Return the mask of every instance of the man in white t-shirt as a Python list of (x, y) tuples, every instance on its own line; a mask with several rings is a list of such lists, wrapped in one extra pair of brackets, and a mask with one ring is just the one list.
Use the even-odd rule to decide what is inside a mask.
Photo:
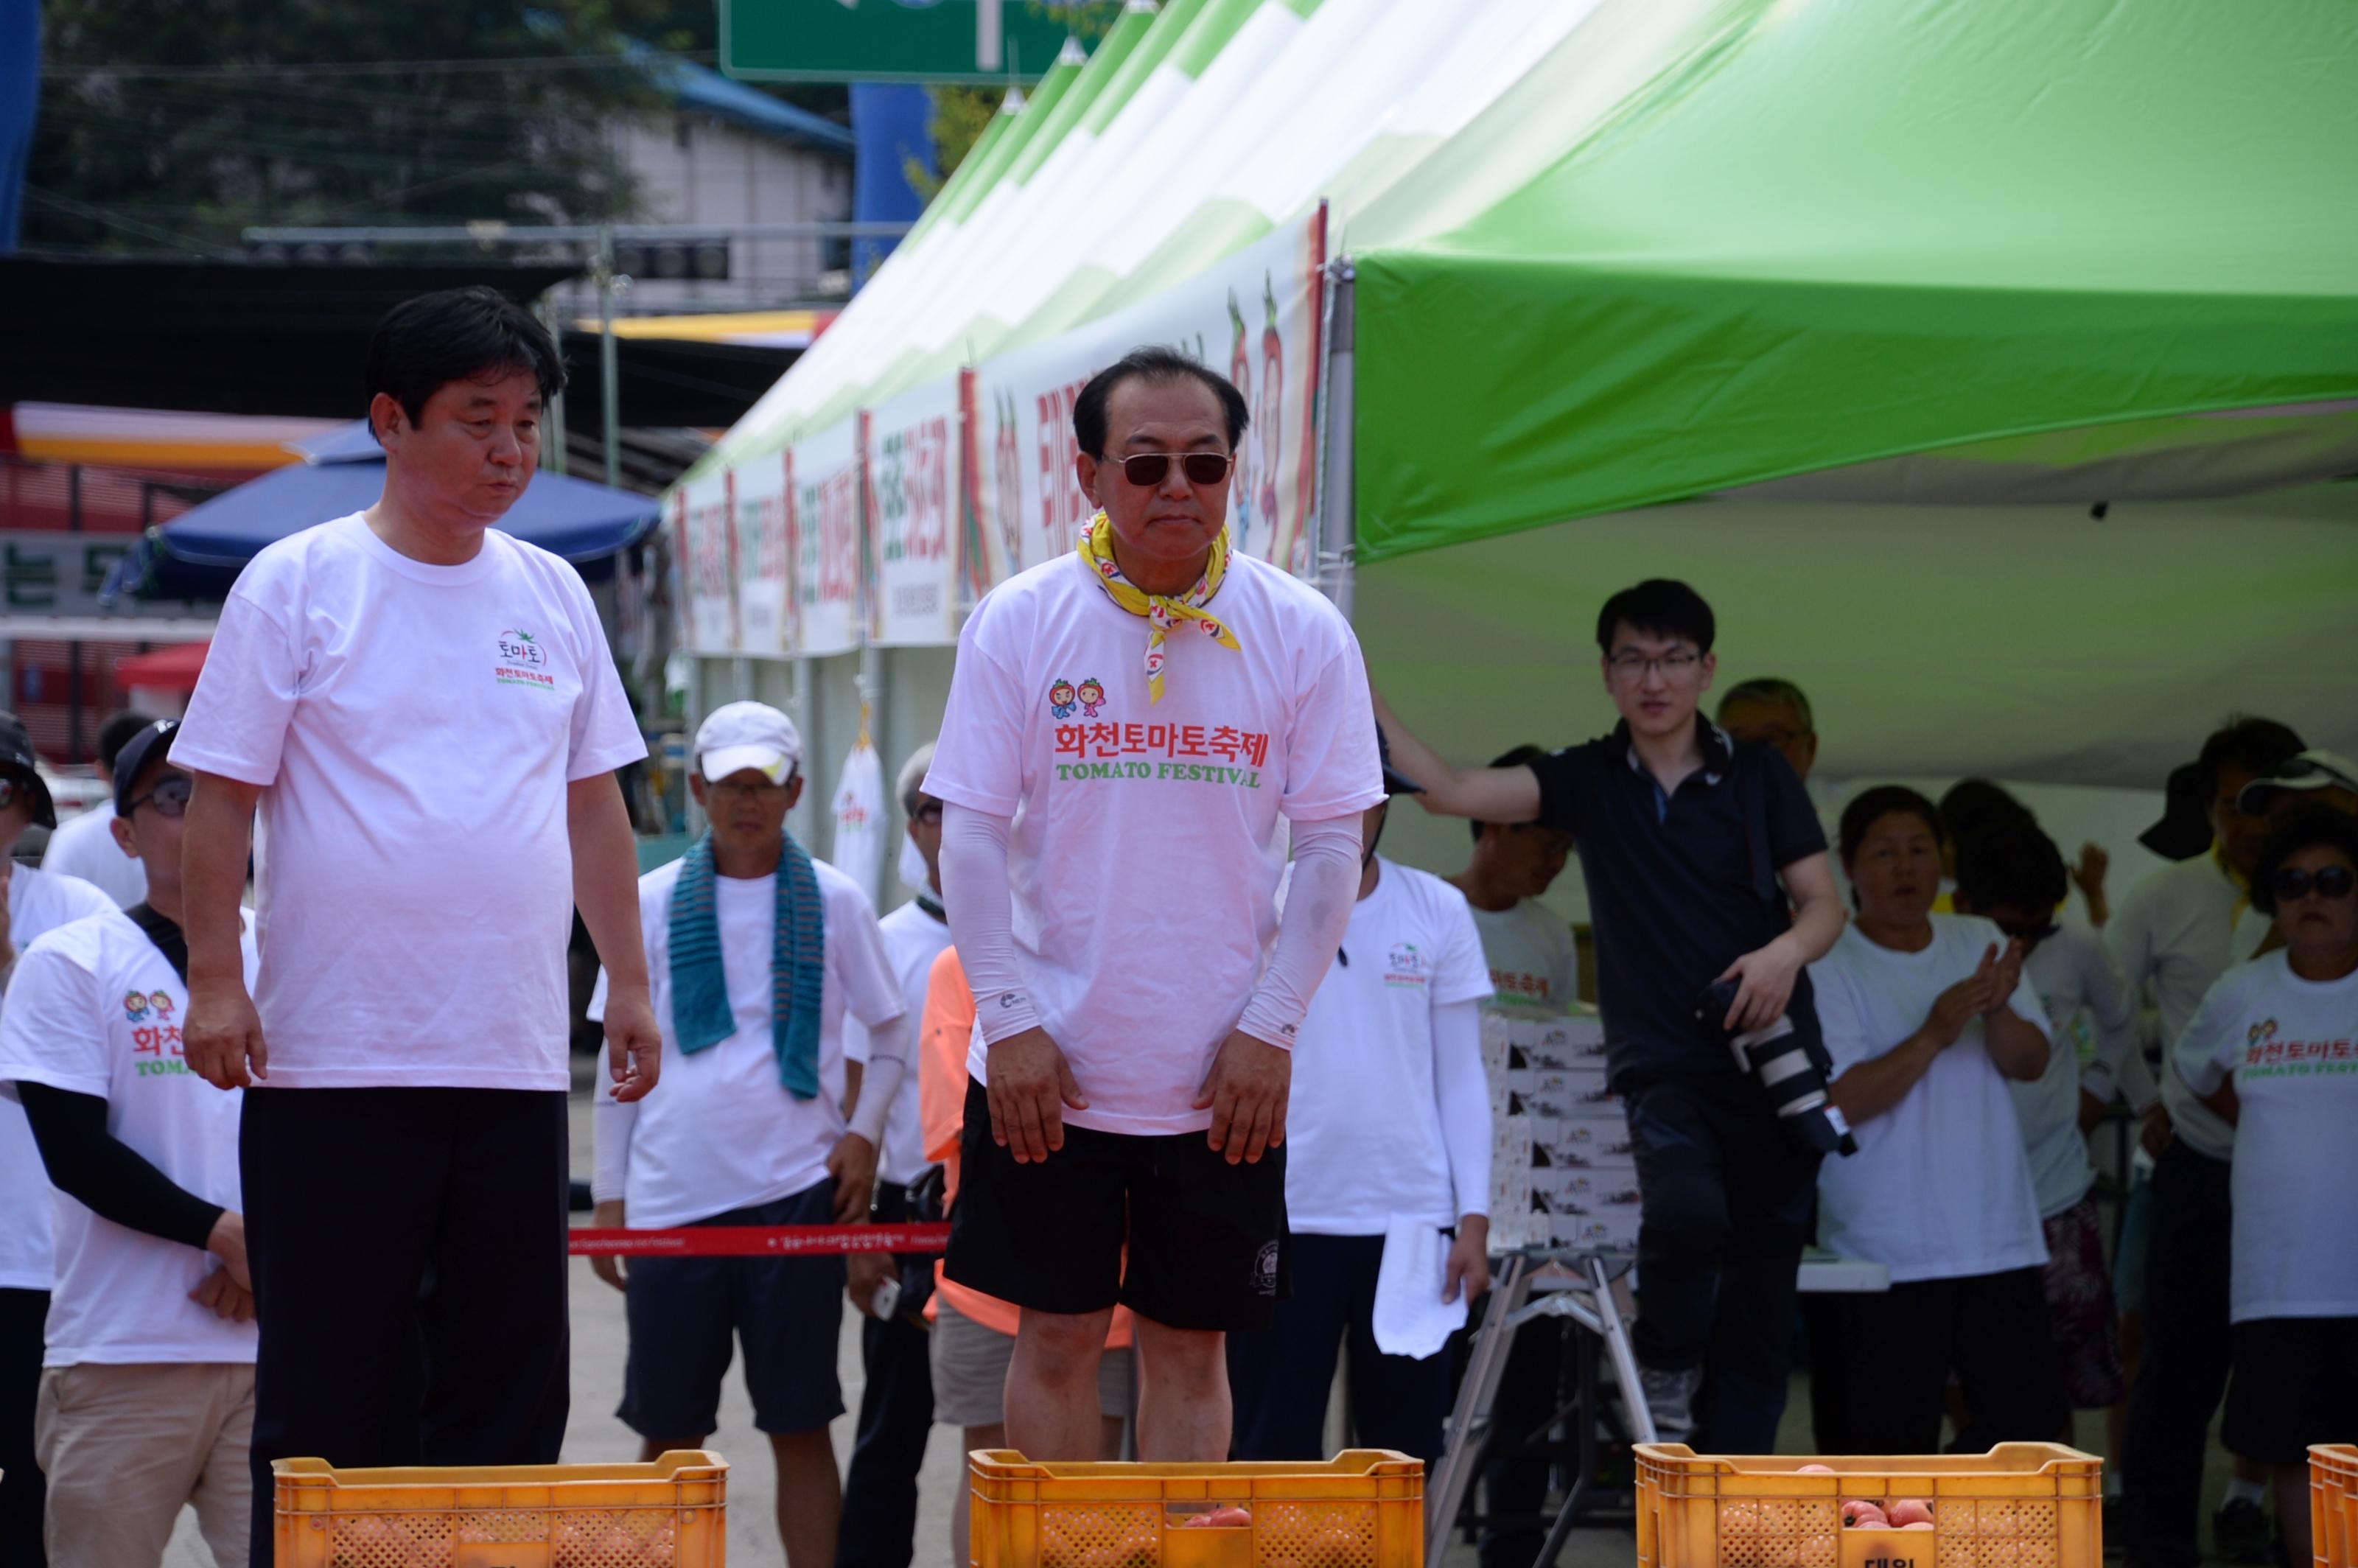
[[(191, 781), (166, 759), (175, 722), (164, 719), (119, 746), (112, 817), (117, 849), (146, 867), (146, 897), (125, 912), (104, 911), (53, 929), (26, 950), (16, 968), (0, 1034), (0, 1090), (22, 1102), (55, 1188), (56, 1271), (37, 1432), (39, 1465), (48, 1480), (48, 1552), (54, 1568), (155, 1568), (184, 1505), (192, 1504), (217, 1565), (236, 1568), (248, 1563), (254, 1337), (236, 1158), (241, 1096), (219, 1094), (187, 1070), (180, 1032), (188, 1003), (180, 882), (182, 821)], [(250, 972), (255, 953), (249, 938), (241, 945)]]
[[(852, 879), (810, 856), (785, 833), (784, 817), (803, 790), (801, 739), (784, 712), (742, 700), (716, 708), (698, 728), (690, 787), (710, 827), (685, 857), (640, 879), (640, 915), (667, 1059), (663, 1093), (641, 1102), (603, 1101), (594, 1109), (596, 1224), (611, 1227), (833, 1226), (865, 1221), (884, 1127), (908, 1061), (904, 1003), (867, 900)], [(827, 1424), (843, 1411), (836, 1366), (846, 1267), (838, 1253), (786, 1257), (644, 1258), (623, 1271), (611, 1257), (594, 1260), (599, 1276), (626, 1292), (630, 1340), (620, 1418), (644, 1439), (642, 1458), (701, 1446), (717, 1424), (719, 1390), (735, 1343), (741, 1344), (756, 1427), (769, 1435), (777, 1468), (777, 1523), (791, 1568), (833, 1568), (841, 1497)], [(864, 1070), (843, 1049), (847, 1017), (868, 1027), (870, 1057)], [(612, 973), (601, 973), (590, 1016), (609, 1013)]]
[[(639, 938), (636, 848), (614, 770), (646, 754), (591, 598), (571, 565), (493, 526), (534, 478), (545, 405), (565, 380), (554, 343), (533, 315), (488, 287), (420, 296), (390, 311), (371, 342), (370, 425), (387, 454), (384, 495), (367, 511), (297, 532), (259, 552), (233, 588), (172, 756), (197, 779), (186, 838), (191, 1006), (185, 1032), (189, 1065), (219, 1087), (256, 1087), (243, 1105), (242, 1173), (261, 1331), (254, 1449), (256, 1559), (271, 1550), (273, 1459), (318, 1454), (339, 1465), (527, 1464), (557, 1460), (568, 1407), (567, 1260), (569, 905), (576, 905), (614, 980), (606, 1026), (616, 1095), (635, 1099), (654, 1085), (658, 1044)], [(254, 922), (262, 965), (249, 995), (236, 942), (256, 807), (262, 827)]]
[[(140, 902), (146, 895), (146, 881), (141, 860), (124, 854), (110, 828), (114, 816), (111, 799), (92, 803), (78, 815), (60, 823), (49, 838), (39, 864), (44, 871), (78, 877), (97, 885), (125, 909)], [(157, 722), (152, 716), (135, 711), (117, 712), (100, 728), (96, 746), (101, 777), (111, 780), (117, 759), (124, 743)]]
[[(2251, 907), (2250, 879), (2266, 838), (2266, 818), (2243, 813), (2238, 799), (2247, 784), (2270, 777), (2304, 748), (2299, 736), (2281, 723), (2240, 718), (2208, 736), (2197, 760), (2193, 796), (2205, 804), (2213, 837), (2208, 850), (2153, 873), (2128, 892), (2106, 928), (2105, 939), (2128, 983), (2153, 999), (2163, 1048), (2160, 1107), (2147, 1114), (2146, 1143), (2156, 1162), (2147, 1190), (2150, 1237), (2141, 1292), (2144, 1340), (2131, 1392), (2125, 1442), (2131, 1455), (2124, 1494), (2123, 1530), (2130, 1568), (2194, 1568), (2200, 1558), (2197, 1528), (2209, 1425), (2227, 1389), (2232, 1360), (2229, 1303), (2233, 1128), (2187, 1085), (2170, 1053), (2210, 987), (2227, 968), (2252, 957), (2267, 938), (2271, 923)], [(2212, 1523), (2221, 1555), (2241, 1562), (2267, 1559), (2267, 1538), (2258, 1478), (2238, 1476)]]
[[(1569, 833), (1535, 821), (1514, 824), (1470, 822), (1474, 849), (1466, 869), (1446, 880), (1465, 895), (1478, 934), (1496, 992), (1503, 999), (1568, 1008), (1577, 1000), (1578, 954), (1568, 923), (1540, 902), (1564, 869), (1574, 844)], [(1520, 767), (1546, 756), (1542, 748), (1527, 744), (1515, 747), (1491, 762), (1490, 767)]]
[[(1183, 354), (1141, 348), (1092, 378), (1075, 403), (1077, 481), (1102, 508), (1071, 553), (1025, 571), (986, 595), (962, 633), (945, 724), (925, 789), (946, 803), (942, 866), (950, 922), (979, 1011), (946, 1277), (1023, 1309), (1005, 1400), (1009, 1442), (1036, 1458), (1087, 1460), (1098, 1447), (1098, 1364), (1116, 1303), (1135, 1312), (1141, 1378), (1137, 1444), (1145, 1460), (1217, 1461), (1228, 1454), (1230, 1412), (1222, 1334), (1268, 1325), (1286, 1280), (1283, 1155), (1291, 1044), (1349, 918), (1358, 871), (1359, 814), (1383, 798), (1364, 661), (1346, 621), (1310, 587), (1228, 546), (1227, 496), (1248, 410), (1237, 388)], [(1282, 918), (1275, 910), (1281, 818), (1293, 830), (1293, 892)]]
[[(1364, 869), (1346, 937), (1311, 1006), (1297, 1041), (1286, 1185), (1297, 1284), (1269, 1330), (1231, 1335), (1228, 1357), (1238, 1409), (1235, 1456), (1245, 1461), (1323, 1459), (1325, 1418), (1338, 1351), (1347, 1343), (1353, 1446), (1394, 1449), (1432, 1463), (1438, 1458), (1454, 1390), (1448, 1344), (1472, 1297), (1487, 1289), (1491, 1122), (1477, 1011), (1491, 984), (1465, 898), (1442, 879), (1377, 857), (1387, 806), (1378, 806), (1363, 817)], [(1416, 785), (1385, 767), (1389, 793), (1416, 793)]]
[[(843, 1525), (836, 1560), (841, 1568), (907, 1568), (914, 1551), (918, 1477), (934, 1418), (929, 1336), (923, 1314), (933, 1283), (934, 1256), (864, 1253), (849, 1260), (850, 1297), (869, 1319), (862, 1325), (863, 1394), (854, 1446), (845, 1485)], [(878, 922), (885, 950), (903, 997), (912, 1059), (935, 960), (951, 943), (937, 873), (943, 804), (921, 787), (935, 750), (931, 741), (913, 752), (899, 772), (896, 792), (906, 824), (902, 875), (916, 896)], [(892, 1099), (881, 1151), (872, 1216), (880, 1224), (909, 1221), (908, 1188), (933, 1164), (925, 1155), (920, 1094), (913, 1067)], [(850, 1059), (865, 1063), (871, 1048), (867, 1030), (855, 1022), (846, 1025), (845, 1050)], [(897, 1299), (889, 1316), (877, 1316), (877, 1289), (887, 1278), (896, 1281)]]
[(2235, 1128), (2230, 1311), (2234, 1342), (2234, 1373), (2221, 1436), (2231, 1452), (2272, 1471), (2286, 1560), (2299, 1563), (2312, 1555), (2308, 1446), (2358, 1432), (2358, 1249), (2352, 1249), (2349, 1197), (2358, 1185), (2358, 823), (2321, 802), (2281, 817), (2267, 839), (2252, 883), (2255, 911), (2274, 917), (2285, 946), (2229, 971), (2211, 989), (2171, 1054), (2187, 1084)]
[[(53, 1272), (50, 1205), (46, 1173), (21, 1108), (0, 1098), (0, 1563), (40, 1563), (42, 1551), (43, 1481), (34, 1451), (34, 1424)], [(54, 805), (38, 769), (38, 758), (23, 723), (13, 714), (0, 713), (0, 992), (5, 992), (19, 951), (53, 927), (115, 907), (101, 889), (76, 878), (19, 865), (13, 860), (14, 846), (31, 825), (56, 826)]]

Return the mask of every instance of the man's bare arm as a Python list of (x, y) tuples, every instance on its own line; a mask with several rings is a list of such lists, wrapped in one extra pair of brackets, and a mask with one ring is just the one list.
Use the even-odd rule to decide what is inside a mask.
[(255, 1009), (246, 989), (242, 947), (242, 899), (246, 881), (253, 819), (262, 787), (202, 771), (196, 773), (183, 831), (183, 928), (189, 949), (189, 1009), (183, 1026), (183, 1057), (190, 1071), (220, 1088), (248, 1087), (254, 1078), (266, 1078), (267, 1051)]
[(1526, 766), (1456, 768), (1405, 728), (1379, 694), (1374, 696), (1378, 720), (1390, 749), (1393, 769), (1421, 787), (1422, 793), (1414, 797), (1428, 812), (1485, 822), (1517, 824), (1537, 820), (1541, 801), (1537, 775)]
[(568, 783), (567, 800), (575, 901), (609, 978), (604, 1026), (614, 1098), (624, 1101), (639, 1099), (654, 1087), (660, 1072), (660, 1033), (653, 1012), (639, 906), (635, 839), (616, 776), (608, 772)]

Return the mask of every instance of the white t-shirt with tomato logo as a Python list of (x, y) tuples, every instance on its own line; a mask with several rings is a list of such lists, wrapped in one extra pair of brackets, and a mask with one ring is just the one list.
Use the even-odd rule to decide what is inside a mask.
[[(0, 1288), (49, 1291), (53, 1281), (52, 1230), (47, 1172), (20, 1105), (0, 1097)], [(102, 889), (75, 876), (16, 865), (10, 868), (5, 892), (11, 944), (21, 953), (49, 930), (116, 907)], [(5, 1017), (5, 1001), (0, 1001), (0, 1017)]]
[(1452, 1227), (1462, 1215), (1488, 1213), (1491, 1145), (1488, 1096), (1477, 1024), (1469, 1020), (1459, 1039), (1436, 1038), (1436, 1012), (1451, 1005), (1486, 1000), (1493, 994), (1490, 978), (1464, 895), (1438, 877), (1380, 859), (1378, 886), (1355, 904), (1340, 955), (1315, 993), (1295, 1046), (1288, 1118), (1286, 1190), (1290, 1228), (1300, 1234), (1383, 1235), (1396, 1217)]
[[(187, 986), (146, 933), (120, 911), (108, 911), (53, 930), (31, 945), (18, 960), (0, 1028), (0, 1077), (13, 1099), (15, 1084), (29, 1082), (107, 1101), (107, 1130), (178, 1186), (209, 1202), (242, 1211), (238, 1155), (241, 1094), (217, 1089), (187, 1069), (179, 1032), (189, 1006)], [(255, 1325), (226, 1321), (187, 1297), (220, 1264), (205, 1251), (117, 1225), (52, 1188), (56, 1279), (47, 1325), (46, 1365), (252, 1362), (255, 1354)], [(256, 954), (250, 930), (242, 941), (249, 984), (255, 974)]]
[(2292, 972), (2288, 953), (2279, 950), (2232, 968), (2212, 986), (2173, 1050), (2173, 1062), (2187, 1087), (2206, 1098), (2232, 1075), (2240, 1108), (2233, 1142), (2231, 1317), (2235, 1322), (2266, 1318), (2358, 1316), (2358, 1249), (2352, 1246), (2351, 1195), (2358, 1190), (2358, 972), (2334, 981), (2307, 981)]
[(574, 910), (567, 786), (646, 756), (588, 589), (569, 563), (492, 528), (471, 562), (433, 566), (395, 552), (356, 514), (299, 532), (265, 548), (245, 568), (222, 609), (212, 648), (171, 753), (176, 764), (262, 786), (255, 921), (262, 962), (256, 1001), (269, 1053), (268, 1087), (441, 1087), (562, 1090), (569, 1087), (567, 949)]
[[(1117, 605), (1076, 555), (1059, 557), (1000, 585), (978, 605), (961, 636), (949, 702), (925, 791), (949, 803), (1013, 820), (1009, 859), (1015, 961), (1044, 1028), (1063, 1048), (1089, 1108), (1065, 1112), (1075, 1127), (1151, 1136), (1204, 1130), (1211, 1116), (1192, 1104), (1217, 1049), (1240, 1017), (1275, 935), (1279, 818), (1306, 823), (1353, 816), (1383, 799), (1370, 695), (1356, 639), (1337, 610), (1313, 589), (1264, 562), (1233, 552), (1222, 588), (1206, 607), (1233, 631), (1242, 651), (1221, 646), (1187, 622), (1169, 633), (1163, 700), (1152, 703), (1144, 665), (1149, 622)], [(968, 1065), (979, 1079), (986, 1061), (979, 1040)]]

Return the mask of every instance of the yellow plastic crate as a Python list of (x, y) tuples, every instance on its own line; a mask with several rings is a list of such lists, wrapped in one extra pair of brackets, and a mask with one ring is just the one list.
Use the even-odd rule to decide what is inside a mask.
[(276, 1461), (276, 1568), (723, 1568), (725, 1553), (725, 1460), (707, 1451), (673, 1451), (650, 1463), (464, 1468), (335, 1469), (318, 1458)]
[[(977, 1451), (969, 1454), (972, 1481), (971, 1560), (976, 1568), (1422, 1568), (1423, 1463), (1393, 1451), (1349, 1450), (1325, 1463), (1172, 1464), (1034, 1463), (1015, 1451)], [(1230, 1504), (1250, 1512), (1249, 1527), (1187, 1528), (1184, 1520)]]
[[(1697, 1455), (1682, 1444), (1637, 1446), (1638, 1482), (1638, 1568), (2102, 1568), (2102, 1461), (2059, 1444), (2012, 1444), (1978, 1455), (1844, 1457)], [(1836, 1518), (1840, 1499), (1924, 1498), (1934, 1513), (1932, 1530), (1844, 1530)], [(1824, 1465), (1836, 1475), (1800, 1475), (1804, 1465)]]
[(2318, 1568), (2358, 1568), (2358, 1444), (2320, 1444), (2309, 1447), (2313, 1555)]

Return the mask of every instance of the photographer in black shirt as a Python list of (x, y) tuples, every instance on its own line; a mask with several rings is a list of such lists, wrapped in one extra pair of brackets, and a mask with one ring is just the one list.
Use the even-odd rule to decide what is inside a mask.
[(1643, 1202), (1636, 1349), (1659, 1436), (1728, 1453), (1769, 1453), (1784, 1402), (1797, 1274), (1820, 1158), (1847, 1146), (1847, 1131), (1823, 1097), (1824, 1061), (1805, 968), (1830, 949), (1844, 923), (1820, 823), (1789, 762), (1765, 745), (1739, 745), (1697, 713), (1715, 670), (1714, 614), (1686, 584), (1654, 579), (1614, 595), (1597, 618), (1602, 678), (1623, 719), (1609, 735), (1514, 768), (1454, 768), (1409, 733), (1379, 698), (1379, 719), (1398, 766), (1426, 787), (1419, 802), (1433, 812), (1488, 821), (1539, 821), (1576, 836), (1591, 907), (1612, 1084), (1627, 1100)]

